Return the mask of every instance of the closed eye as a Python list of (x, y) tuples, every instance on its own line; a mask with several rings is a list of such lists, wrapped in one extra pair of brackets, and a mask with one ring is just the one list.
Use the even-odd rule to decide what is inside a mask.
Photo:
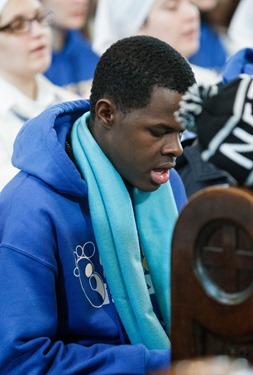
[(168, 131), (162, 131), (150, 130), (151, 135), (156, 138), (160, 138), (169, 133)]
[[(175, 132), (174, 130), (165, 130), (167, 131), (152, 130), (151, 128), (150, 132), (152, 136), (156, 138), (160, 138), (164, 136)], [(179, 133), (178, 131), (178, 135), (181, 140), (183, 133), (183, 131), (180, 131)]]

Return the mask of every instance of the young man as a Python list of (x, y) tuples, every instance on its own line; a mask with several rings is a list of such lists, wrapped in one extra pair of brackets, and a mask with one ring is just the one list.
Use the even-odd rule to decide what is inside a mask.
[(170, 242), (178, 211), (185, 202), (185, 194), (181, 181), (173, 168), (177, 157), (182, 151), (180, 140), (182, 126), (173, 118), (181, 96), (195, 80), (192, 71), (185, 59), (166, 43), (151, 37), (137, 36), (124, 39), (111, 46), (101, 58), (96, 68), (90, 101), (80, 101), (66, 102), (52, 107), (26, 123), (17, 137), (14, 148), (13, 163), (22, 170), (2, 191), (0, 199), (0, 228), (1, 246), (0, 269), (0, 311), (3, 318), (0, 327), (1, 349), (0, 354), (1, 374), (142, 374), (168, 366), (170, 361), (170, 345), (168, 336), (170, 321)]

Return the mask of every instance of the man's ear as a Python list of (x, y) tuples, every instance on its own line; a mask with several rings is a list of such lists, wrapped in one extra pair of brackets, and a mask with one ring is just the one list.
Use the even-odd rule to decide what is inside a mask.
[(116, 109), (115, 105), (109, 100), (107, 99), (101, 99), (97, 101), (95, 109), (96, 113), (96, 116), (104, 127), (110, 128), (111, 127), (114, 120)]

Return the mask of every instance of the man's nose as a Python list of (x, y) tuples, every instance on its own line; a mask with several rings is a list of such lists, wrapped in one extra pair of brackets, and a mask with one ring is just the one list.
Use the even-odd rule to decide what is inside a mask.
[(183, 150), (180, 139), (180, 135), (177, 133), (173, 134), (170, 134), (170, 135), (166, 141), (166, 142), (163, 147), (162, 152), (162, 154), (166, 155), (172, 155), (176, 157), (178, 157), (182, 155)]

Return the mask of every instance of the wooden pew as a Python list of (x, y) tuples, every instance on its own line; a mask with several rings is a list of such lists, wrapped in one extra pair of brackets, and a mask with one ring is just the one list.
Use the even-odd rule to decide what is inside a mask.
[(172, 244), (171, 296), (172, 314), (171, 335), (172, 361), (223, 355), (246, 358), (252, 365), (253, 359), (253, 189), (248, 189), (232, 187), (210, 187), (199, 192), (192, 196), (180, 215), (175, 227)]

